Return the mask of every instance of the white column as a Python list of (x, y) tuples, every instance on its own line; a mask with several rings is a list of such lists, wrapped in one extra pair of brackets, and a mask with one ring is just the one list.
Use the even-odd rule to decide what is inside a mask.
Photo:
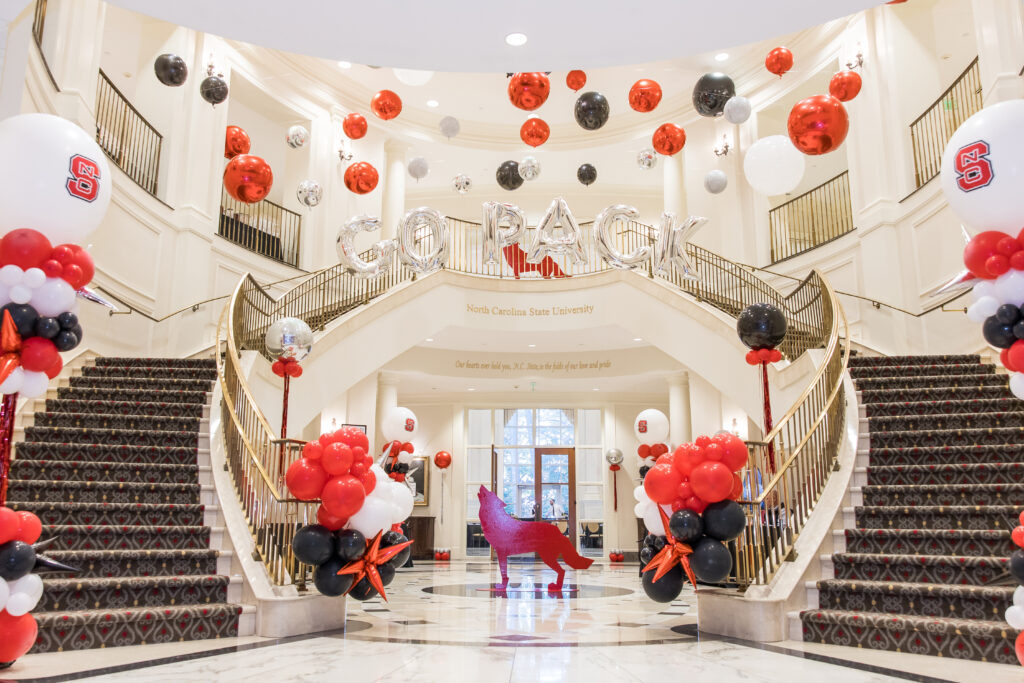
[(670, 439), (673, 448), (692, 440), (692, 431), (689, 377), (688, 372), (682, 371), (669, 376), (667, 380), (669, 385), (669, 405)]
[(664, 211), (675, 213), (678, 217), (683, 218), (687, 216), (687, 201), (685, 189), (684, 157), (685, 151), (680, 151), (676, 155), (663, 158), (663, 177)]
[(375, 443), (371, 444), (371, 449), (375, 457), (379, 454), (385, 440), (381, 430), (381, 424), (388, 413), (398, 406), (398, 391), (399, 377), (393, 373), (383, 371), (378, 374), (375, 428)]
[(984, 106), (997, 102), (1024, 97), (1024, 87), (1018, 74), (1024, 62), (1024, 12), (1020, 0), (973, 0), (974, 27), (977, 45)]
[(388, 140), (385, 144), (385, 174), (382, 201), (382, 231), (381, 239), (389, 239), (396, 235), (398, 222), (405, 213), (405, 204), (406, 167), (405, 158), (407, 145), (395, 140)]

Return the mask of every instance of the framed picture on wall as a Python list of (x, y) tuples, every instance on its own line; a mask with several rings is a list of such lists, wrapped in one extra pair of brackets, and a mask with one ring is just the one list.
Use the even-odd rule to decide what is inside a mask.
[(430, 458), (426, 456), (416, 456), (412, 460), (408, 477), (415, 485), (414, 490), (414, 506), (427, 506), (429, 503), (429, 478)]
[(349, 424), (342, 424), (342, 427), (354, 427), (362, 431), (365, 435), (367, 432), (367, 425)]

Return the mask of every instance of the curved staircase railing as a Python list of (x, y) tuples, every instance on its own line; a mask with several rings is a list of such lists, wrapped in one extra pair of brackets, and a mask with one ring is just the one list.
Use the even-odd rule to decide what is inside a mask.
[[(734, 317), (748, 304), (770, 302), (785, 312), (790, 328), (780, 350), (791, 360), (810, 350), (824, 348), (824, 357), (812, 381), (771, 432), (751, 446), (751, 462), (745, 474), (748, 494), (739, 502), (747, 508), (748, 529), (735, 545), (733, 579), (738, 586), (768, 582), (786, 559), (835, 462), (843, 418), (842, 378), (849, 353), (838, 341), (846, 335), (846, 319), (828, 282), (815, 270), (786, 295), (778, 291), (743, 267), (692, 243), (686, 248), (699, 279), (687, 279), (674, 270), (667, 276), (645, 273), (681, 293), (686, 293)], [(268, 358), (263, 342), (267, 327), (282, 316), (300, 317), (318, 331), (346, 313), (418, 277), (399, 263), (396, 257), (386, 273), (373, 280), (354, 278), (340, 264), (318, 271), (276, 300), (248, 274), (242, 278), (224, 309), (217, 335), (223, 357), (218, 357), (218, 375), (223, 394), (221, 407), (228, 466), (247, 517), (258, 555), (274, 583), (304, 585), (311, 568), (298, 562), (291, 551), (291, 539), (299, 526), (315, 519), (315, 505), (289, 498), (283, 481), (286, 468), (301, 455), (301, 441), (278, 439), (256, 402), (246, 381), (241, 356), (243, 350), (256, 351)], [(506, 277), (503, 264), (487, 264), (482, 260), (479, 223), (448, 218), (453, 243), (446, 269), (482, 277)], [(567, 277), (578, 277), (610, 270), (597, 253), (592, 230), (583, 229), (585, 260), (578, 264), (556, 258)], [(655, 228), (631, 221), (619, 235), (625, 251), (654, 242)], [(772, 510), (783, 510), (783, 523), (773, 526), (760, 524)]]

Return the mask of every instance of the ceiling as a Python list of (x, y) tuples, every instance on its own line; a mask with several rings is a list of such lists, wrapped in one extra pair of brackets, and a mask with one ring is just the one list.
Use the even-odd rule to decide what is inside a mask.
[[(490, 72), (585, 69), (649, 62), (718, 50), (793, 32), (880, 4), (878, 0), (722, 0), (684, 3), (677, 0), (648, 0), (639, 7), (617, 0), (591, 0), (587, 3), (543, 0), (520, 0), (515, 3), (497, 3), (478, 0), (388, 0), (358, 3), (329, 0), (174, 0), (110, 0), (115, 4), (170, 22), (232, 39), (290, 52), (362, 64), (456, 72)], [(504, 36), (514, 32), (525, 33), (529, 40), (522, 47), (507, 46)]]

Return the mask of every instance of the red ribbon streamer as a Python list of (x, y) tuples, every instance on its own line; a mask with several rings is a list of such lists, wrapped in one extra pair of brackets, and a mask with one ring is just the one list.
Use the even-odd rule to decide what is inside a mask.
[[(763, 398), (764, 426), (766, 436), (770, 433), (773, 427), (770, 399), (768, 376), (768, 361), (762, 361), (761, 366), (762, 370), (761, 379)], [(775, 459), (775, 451), (773, 442), (768, 442), (767, 448), (768, 456), (768, 465), (770, 474), (774, 475), (776, 470)]]
[(3, 395), (0, 405), (0, 506), (5, 505), (7, 492), (11, 459), (12, 439), (18, 393)]

